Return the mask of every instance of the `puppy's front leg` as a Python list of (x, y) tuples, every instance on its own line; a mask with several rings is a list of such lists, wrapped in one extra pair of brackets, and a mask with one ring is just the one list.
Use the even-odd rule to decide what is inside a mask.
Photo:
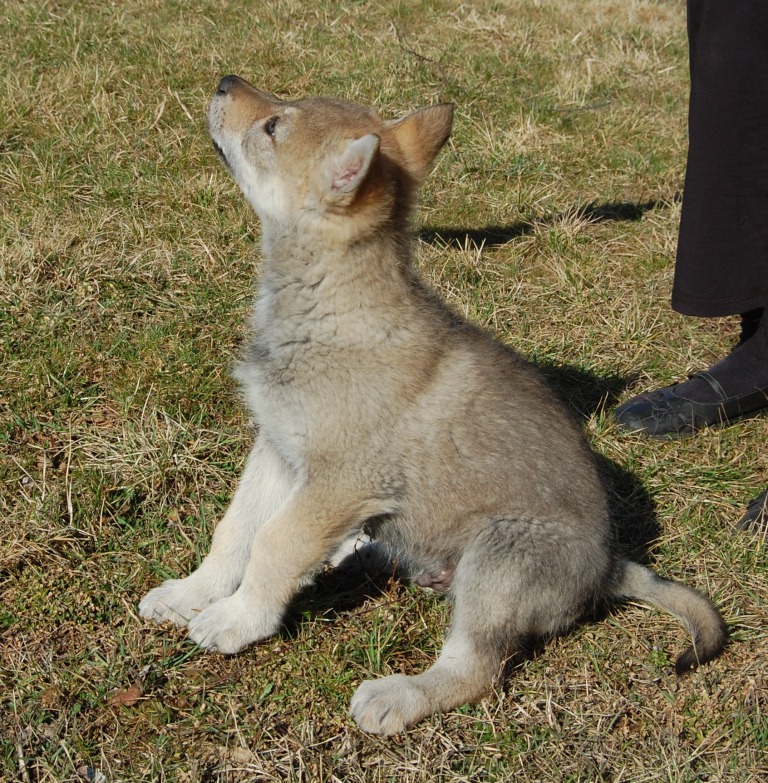
[(185, 625), (201, 610), (235, 591), (242, 580), (248, 561), (254, 536), (265, 521), (273, 516), (289, 495), (295, 483), (294, 473), (277, 453), (266, 438), (259, 435), (250, 454), (243, 474), (229, 508), (215, 530), (210, 551), (197, 570), (184, 579), (170, 579), (149, 592), (140, 602), (139, 609), (141, 615), (159, 622), (170, 620), (179, 625)]
[(278, 630), (288, 604), (299, 589), (309, 583), (319, 567), (349, 534), (371, 516), (382, 512), (380, 503), (361, 501), (353, 502), (312, 482), (296, 490), (288, 501), (256, 534), (244, 578), (235, 593), (214, 603), (189, 622), (190, 638), (203, 647), (225, 653), (235, 653), (251, 643), (268, 637)]

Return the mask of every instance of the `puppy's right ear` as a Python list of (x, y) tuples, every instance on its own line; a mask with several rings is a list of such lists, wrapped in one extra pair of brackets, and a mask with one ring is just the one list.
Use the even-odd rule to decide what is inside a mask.
[(348, 141), (340, 153), (333, 154), (328, 163), (331, 197), (340, 197), (344, 199), (354, 195), (364, 180), (379, 150), (380, 142), (380, 136), (373, 134), (368, 134), (360, 138)]

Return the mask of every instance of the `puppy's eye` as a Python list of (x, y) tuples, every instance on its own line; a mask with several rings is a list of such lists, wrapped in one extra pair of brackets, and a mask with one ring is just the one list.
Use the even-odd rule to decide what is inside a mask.
[(270, 137), (274, 137), (276, 127), (279, 119), (277, 116), (273, 116), (265, 123), (264, 128), (265, 133)]

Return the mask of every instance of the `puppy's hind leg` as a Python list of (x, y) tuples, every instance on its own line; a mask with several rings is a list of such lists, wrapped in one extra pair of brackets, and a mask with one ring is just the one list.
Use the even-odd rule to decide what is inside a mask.
[(265, 437), (259, 435), (247, 461), (245, 469), (228, 510), (215, 529), (210, 552), (196, 571), (184, 579), (170, 579), (149, 592), (140, 602), (139, 609), (141, 615), (159, 622), (169, 620), (183, 626), (202, 609), (234, 592), (242, 580), (250, 555), (253, 538), (266, 519), (270, 518), (285, 501), (293, 488), (295, 479), (292, 470), (277, 453)]
[(453, 578), (454, 616), (447, 642), (436, 663), (424, 673), (414, 676), (395, 675), (363, 683), (352, 698), (351, 715), (364, 731), (388, 735), (401, 732), (425, 716), (477, 700), (488, 692), (500, 676), (507, 656), (514, 654), (532, 637), (548, 637), (570, 626), (579, 616), (584, 605), (607, 577), (612, 562), (607, 550), (580, 533), (579, 526), (565, 525), (556, 519), (520, 518), (487, 520), (460, 559)]
[(507, 596), (499, 597), (488, 575), (478, 572), (475, 554), (468, 551), (460, 561), (454, 575), (452, 589), (454, 597), (453, 619), (449, 635), (436, 663), (423, 673), (415, 676), (393, 675), (362, 683), (354, 694), (351, 704), (351, 716), (363, 730), (374, 734), (393, 735), (403, 731), (428, 715), (449, 710), (466, 703), (475, 701), (487, 694), (500, 676), (506, 656), (520, 645), (524, 634), (517, 635), (512, 625)]

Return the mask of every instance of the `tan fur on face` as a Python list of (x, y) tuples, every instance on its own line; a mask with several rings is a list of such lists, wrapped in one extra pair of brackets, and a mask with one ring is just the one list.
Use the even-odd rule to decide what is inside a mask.
[[(330, 99), (311, 99), (293, 102), (284, 101), (254, 88), (236, 77), (227, 77), (232, 80), (227, 93), (213, 102), (209, 116), (209, 129), (226, 163), (256, 210), (265, 217), (269, 206), (255, 203), (248, 185), (251, 176), (267, 177), (279, 167), (282, 182), (288, 187), (289, 208), (281, 211), (281, 219), (286, 219), (289, 213), (298, 221), (320, 215), (329, 219), (325, 227), (334, 225), (332, 215), (340, 210), (352, 210), (360, 219), (354, 224), (361, 231), (374, 231), (377, 225), (392, 220), (399, 223), (407, 217), (414, 191), (429, 169), (438, 151), (448, 137), (452, 116), (452, 106), (437, 105), (394, 122), (385, 122), (373, 111), (342, 101)], [(350, 194), (328, 188), (328, 167), (350, 141), (369, 134), (379, 137), (380, 153), (371, 164), (380, 175), (370, 177)], [(265, 133), (266, 123), (276, 119), (274, 138)]]

